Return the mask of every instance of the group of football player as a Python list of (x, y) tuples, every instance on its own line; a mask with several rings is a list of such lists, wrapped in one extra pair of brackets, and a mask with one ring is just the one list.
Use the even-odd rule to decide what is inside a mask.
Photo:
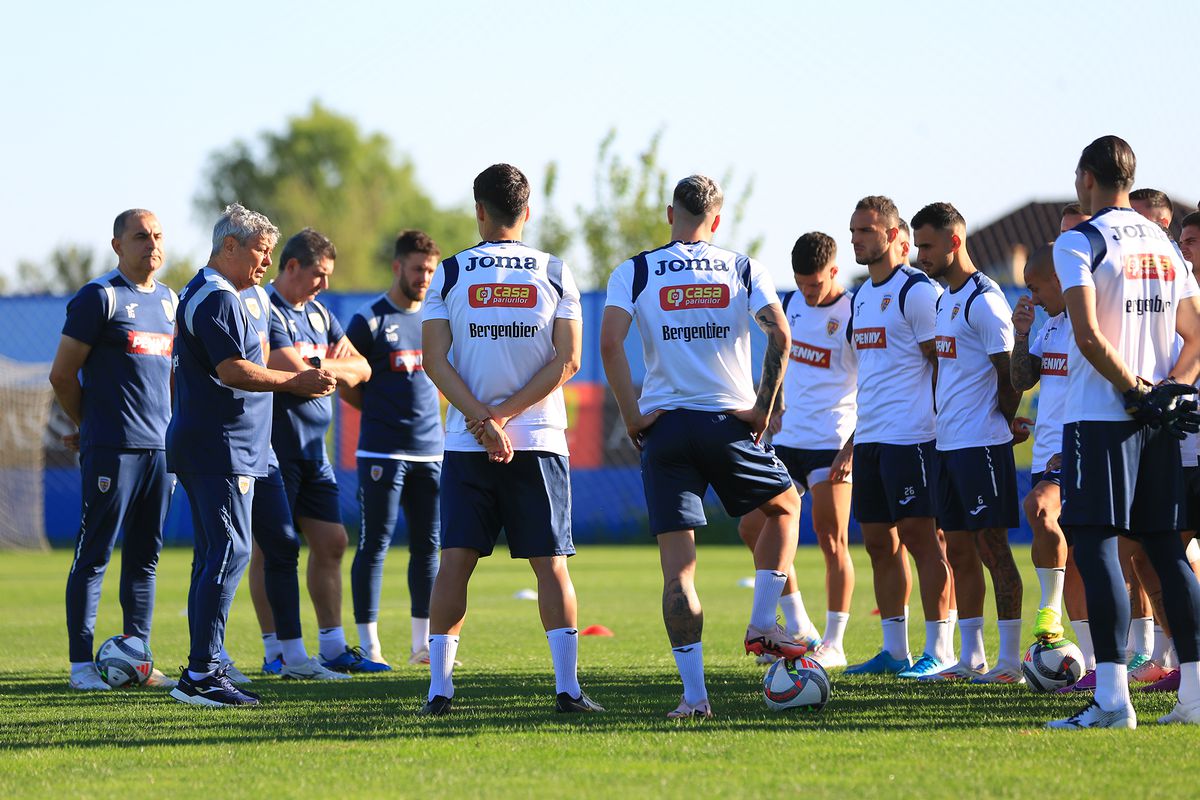
[[(835, 240), (817, 231), (799, 237), (791, 254), (797, 290), (778, 295), (768, 272), (752, 257), (714, 245), (724, 199), (720, 185), (701, 174), (681, 179), (666, 210), (672, 241), (621, 262), (610, 278), (599, 340), (605, 374), (640, 462), (651, 536), (657, 541), (664, 579), (662, 611), (684, 694), (669, 718), (712, 716), (703, 667), (703, 614), (695, 586), (695, 529), (706, 524), (702, 498), (712, 487), (753, 554), (756, 578), (744, 649), (765, 661), (809, 655), (828, 668), (917, 680), (1020, 684), (1022, 581), (1007, 539), (1020, 514), (1013, 446), (1029, 438), (1034, 421), (1016, 416), (1023, 392), (1040, 382), (1031, 490), (1024, 500), (1041, 594), (1032, 637), (1051, 645), (1064, 639), (1063, 599), (1090, 672), (1067, 690), (1095, 690), (1092, 703), (1051, 727), (1135, 727), (1129, 681), (1178, 692), (1179, 702), (1160, 722), (1200, 723), (1200, 586), (1193, 571), (1200, 506), (1195, 383), (1200, 371), (1200, 299), (1190, 266), (1200, 255), (1200, 213), (1185, 217), (1179, 244), (1169, 237), (1170, 202), (1160, 191), (1133, 189), (1135, 158), (1126, 141), (1106, 135), (1084, 149), (1074, 171), (1078, 204), (1064, 208), (1061, 236), (1029, 255), (1017, 309), (968, 256), (965, 219), (950, 203), (931, 203), (905, 222), (889, 197), (864, 196), (850, 215), (851, 246), (868, 278), (855, 292), (840, 283)], [(181, 702), (221, 706), (258, 704), (224, 647), (224, 630), (234, 592), (247, 565), (264, 644), (263, 670), (288, 678), (328, 680), (388, 669), (376, 628), (384, 559), (401, 507), (409, 527), (412, 634), (409, 662), (429, 665), (430, 685), (421, 714), (449, 713), (470, 576), (504, 531), (510, 555), (530, 561), (555, 675), (555, 708), (561, 712), (603, 712), (579, 684), (576, 598), (566, 561), (574, 552), (563, 384), (579, 370), (583, 344), (579, 290), (564, 260), (521, 242), (529, 211), (529, 180), (514, 166), (498, 163), (478, 174), (473, 185), (480, 243), (444, 260), (427, 235), (407, 230), (396, 239), (392, 286), (342, 326), (315, 297), (327, 286), (337, 253), (328, 238), (306, 228), (284, 244), (276, 277), (260, 288), (280, 232), (262, 215), (232, 204), (215, 224), (211, 258), (177, 298), (153, 278), (162, 261), (161, 228), (148, 210), (125, 211), (113, 226), (118, 269), (84, 287), (71, 302), (51, 378), (63, 409), (78, 422), (85, 509), (66, 595), (73, 687), (101, 688), (90, 654), (99, 587), (117, 533), (125, 531), (121, 587), (126, 632), (149, 639), (156, 562), (174, 474), (191, 501), (196, 546), (188, 604), (192, 652), (178, 682), (155, 673)], [(361, 413), (358, 464), (362, 528), (351, 574), (359, 647), (348, 646), (341, 624), (340, 564), (347, 542), (324, 442), (334, 391)], [(871, 563), (883, 648), (872, 659), (848, 667), (843, 641), (855, 579), (847, 542), (852, 504)], [(826, 563), (827, 617), (823, 636), (806, 612), (793, 566), (803, 494), (811, 494), (813, 526)], [(297, 530), (309, 545), (307, 583), (320, 627), (318, 656), (309, 657), (300, 634)], [(924, 651), (913, 661), (907, 638), (912, 555), (927, 630)], [(1000, 647), (991, 669), (983, 645), (984, 567), (993, 579)], [(645, 378), (636, 387), (624, 345), (634, 326), (645, 355)], [(750, 360), (751, 319), (768, 340), (756, 387)], [(438, 414), (438, 391), (449, 403), (444, 432)], [(1035, 332), (1035, 305), (1048, 317)]]

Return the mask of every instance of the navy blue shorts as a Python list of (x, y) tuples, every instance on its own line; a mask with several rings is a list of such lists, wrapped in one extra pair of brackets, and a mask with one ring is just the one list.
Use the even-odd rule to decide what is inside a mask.
[(1060, 524), (1064, 526), (1113, 527), (1133, 533), (1149, 533), (1181, 530), (1185, 522), (1185, 484), (1178, 439), (1162, 430), (1152, 430), (1132, 421), (1084, 421), (1067, 423), (1064, 427), (1063, 472), (1063, 508)]
[(935, 517), (932, 490), (936, 460), (933, 441), (916, 444), (863, 443), (854, 445), (852, 498), (855, 518), (861, 523), (892, 524), (904, 518)]
[(1186, 525), (1185, 530), (1195, 531), (1200, 530), (1200, 467), (1183, 467), (1186, 492)]
[(338, 484), (329, 460), (281, 459), (280, 468), (290, 505), (295, 519), (308, 518), (331, 523), (341, 524)]
[(461, 547), (477, 550), (482, 556), (490, 556), (503, 528), (512, 558), (527, 558), (575, 555), (571, 527), (571, 493), (569, 463), (567, 456), (541, 451), (517, 451), (509, 464), (492, 463), (485, 452), (446, 451), (442, 462), (440, 496), (442, 549)]
[(749, 425), (728, 413), (679, 409), (665, 412), (645, 434), (641, 456), (642, 479), (647, 502), (651, 535), (703, 527), (708, 523), (703, 509), (703, 498), (710, 484), (730, 517), (739, 517), (781, 494), (793, 485), (791, 476), (771, 448), (754, 442)]
[(943, 531), (973, 531), (994, 528), (1016, 529), (1020, 525), (1016, 482), (1016, 471), (1012, 447), (1008, 444), (973, 447), (937, 452), (937, 520)]
[(1062, 475), (1061, 468), (1053, 470), (1032, 472), (1030, 486), (1035, 487), (1041, 482), (1047, 482), (1055, 484), (1061, 488), (1062, 484)]
[(798, 490), (802, 494), (817, 484), (829, 480), (829, 470), (840, 450), (834, 449), (825, 449), (819, 450), (795, 448), (777, 445), (774, 449), (776, 455), (785, 466)]

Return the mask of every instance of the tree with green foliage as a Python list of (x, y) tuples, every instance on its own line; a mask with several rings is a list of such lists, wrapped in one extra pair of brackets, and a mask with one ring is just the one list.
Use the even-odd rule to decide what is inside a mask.
[(280, 229), (285, 239), (306, 226), (314, 227), (332, 239), (338, 251), (335, 288), (374, 290), (390, 284), (391, 248), (398, 230), (418, 227), (432, 236), (444, 252), (452, 253), (478, 240), (474, 215), (462, 210), (439, 208), (419, 186), (411, 159), (395, 157), (391, 141), (381, 133), (363, 133), (354, 121), (314, 102), (306, 115), (289, 118), (283, 132), (263, 132), (254, 144), (239, 140), (210, 156), (203, 188), (195, 199), (199, 211), (214, 217), (233, 201), (266, 214)]
[(44, 263), (27, 260), (18, 261), (16, 279), (8, 293), (19, 294), (70, 294), (98, 275), (101, 267), (97, 265), (96, 251), (84, 246), (71, 244), (55, 248)]

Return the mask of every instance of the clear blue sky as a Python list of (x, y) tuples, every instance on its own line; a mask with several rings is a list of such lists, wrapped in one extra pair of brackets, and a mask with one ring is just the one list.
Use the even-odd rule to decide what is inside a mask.
[(10, 273), (20, 258), (43, 259), (56, 245), (73, 241), (108, 251), (108, 227), (117, 211), (136, 205), (156, 210), (166, 231), (169, 254), (205, 258), (211, 221), (198, 218), (192, 203), (209, 152), (281, 126), (315, 99), (386, 135), (415, 162), (422, 185), (442, 204), (467, 204), (471, 178), (485, 165), (502, 160), (522, 166), (538, 186), (546, 162), (558, 161), (562, 178), (555, 204), (566, 211), (591, 199), (596, 146), (609, 127), (619, 129), (618, 147), (630, 158), (664, 128), (664, 161), (673, 176), (695, 172), (755, 178), (744, 233), (766, 235), (762, 257), (778, 278), (785, 278), (791, 242), (804, 230), (823, 229), (838, 238), (844, 267), (853, 267), (845, 230), (853, 204), (862, 194), (889, 193), (907, 217), (932, 200), (950, 200), (976, 225), (1028, 200), (1068, 197), (1078, 151), (1098, 134), (1117, 133), (1130, 141), (1139, 157), (1138, 182), (1193, 202), (1200, 193), (1200, 160), (1194, 155), (1200, 108), (1188, 87), (1200, 31), (1200, 5), (1190, 2), (1053, 4), (900, 3), (557, 2), (489, 3), (81, 3), (63, 4), (18, 4), (5, 9), (5, 47), (1, 50), (0, 215), (9, 228), (0, 241), (0, 273)]

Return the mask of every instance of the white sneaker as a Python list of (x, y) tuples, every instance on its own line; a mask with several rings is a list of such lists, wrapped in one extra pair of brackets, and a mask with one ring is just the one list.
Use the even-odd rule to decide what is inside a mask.
[(235, 667), (233, 659), (220, 664), (218, 669), (223, 669), (227, 678), (234, 684), (243, 685), (249, 684), (253, 681), (238, 669)]
[(666, 715), (668, 719), (685, 719), (689, 718), (710, 719), (714, 716), (707, 698), (701, 700), (694, 704), (689, 704), (681, 696), (681, 701), (678, 707)]
[(816, 649), (811, 657), (827, 669), (847, 666), (848, 662), (845, 654), (842, 648), (834, 645), (822, 643)]
[(1001, 662), (992, 669), (971, 679), (971, 684), (1025, 684), (1025, 679), (1020, 666)]
[(989, 669), (986, 662), (973, 666), (965, 664), (960, 661), (949, 668), (933, 674), (920, 676), (917, 680), (924, 682), (964, 680), (970, 681), (985, 675)]
[(1092, 728), (1136, 729), (1136, 716), (1133, 706), (1128, 703), (1120, 709), (1113, 711), (1105, 711), (1093, 700), (1091, 703), (1072, 716), (1064, 719), (1054, 720), (1047, 723), (1047, 728), (1074, 730)]
[(283, 679), (328, 681), (335, 680), (347, 680), (352, 678), (351, 674), (337, 672), (324, 668), (317, 657), (310, 657), (307, 661), (294, 666), (285, 664), (281, 667), (280, 675)]
[(70, 677), (68, 686), (72, 689), (84, 691), (102, 690), (111, 690), (112, 688), (109, 684), (102, 679), (97, 669), (93, 664), (89, 664), (84, 669), (77, 673), (73, 673)]
[(756, 664), (765, 666), (775, 663), (779, 658), (779, 657), (769, 653), (764, 653), (757, 656), (755, 660)]
[[(430, 657), (428, 647), (422, 647), (421, 649), (411, 652), (407, 664), (417, 666), (428, 666), (430, 663)], [(454, 668), (462, 666), (462, 662), (456, 658), (453, 663)]]
[(1157, 723), (1164, 724), (1189, 724), (1200, 725), (1200, 700), (1186, 705), (1178, 702), (1169, 713), (1159, 718)]
[(174, 689), (178, 685), (178, 681), (167, 676), (155, 667), (143, 685), (153, 688)]

